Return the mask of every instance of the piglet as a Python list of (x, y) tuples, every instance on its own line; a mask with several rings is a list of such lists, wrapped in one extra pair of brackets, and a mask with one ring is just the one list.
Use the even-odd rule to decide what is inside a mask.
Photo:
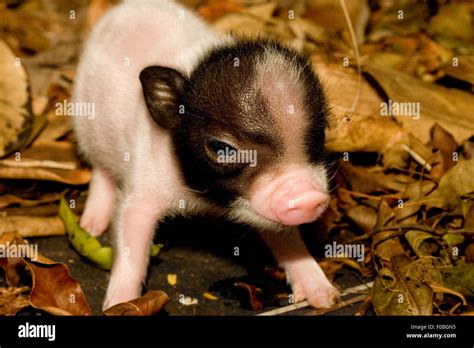
[(272, 41), (261, 39), (250, 40), (218, 35), (197, 16), (184, 7), (170, 1), (135, 1), (123, 3), (110, 10), (98, 23), (85, 44), (76, 75), (73, 102), (94, 105), (95, 115), (72, 117), (80, 152), (93, 168), (88, 200), (80, 224), (94, 236), (100, 235), (111, 225), (115, 250), (110, 280), (103, 307), (108, 307), (140, 296), (149, 256), (149, 248), (157, 222), (169, 215), (218, 214), (238, 223), (248, 224), (258, 230), (287, 274), (296, 301), (307, 299), (313, 307), (329, 307), (338, 299), (338, 291), (327, 279), (301, 239), (297, 226), (316, 220), (324, 211), (329, 201), (326, 171), (323, 162), (324, 134), (327, 106), (323, 89), (309, 62), (294, 51)]

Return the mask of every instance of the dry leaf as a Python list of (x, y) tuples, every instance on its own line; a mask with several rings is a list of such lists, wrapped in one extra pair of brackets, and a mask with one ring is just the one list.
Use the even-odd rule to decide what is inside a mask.
[(238, 282), (233, 285), (236, 287), (241, 288), (247, 290), (247, 292), (249, 296), (249, 301), (251, 306), (254, 311), (262, 310), (263, 309), (263, 305), (257, 297), (257, 294), (261, 292), (261, 289), (260, 289), (255, 286), (240, 282)]
[(23, 294), (30, 289), (27, 287), (16, 288), (14, 287), (10, 287), (8, 288), (0, 288), (0, 316), (9, 316), (14, 315), (18, 312), (25, 308), (31, 306), (27, 296)]
[(446, 88), (442, 86), (426, 83), (408, 75), (394, 70), (382, 68), (374, 65), (367, 66), (363, 69), (374, 77), (378, 83), (393, 102), (404, 103), (414, 103), (420, 106), (420, 116), (417, 120), (413, 118), (417, 115), (410, 116), (396, 117), (398, 121), (402, 123), (405, 130), (410, 132), (416, 136), (421, 142), (428, 142), (430, 137), (430, 130), (434, 123), (438, 123), (455, 137), (458, 141), (462, 142), (469, 138), (474, 132), (474, 113), (470, 113), (465, 111), (474, 109), (474, 96), (466, 92), (458, 90)]
[(86, 299), (78, 282), (72, 278), (66, 265), (60, 263), (52, 264), (47, 264), (24, 260), (31, 272), (33, 280), (33, 284), (30, 299), (31, 305), (35, 308), (43, 310), (54, 315), (90, 315), (91, 311)]
[(444, 208), (449, 207), (453, 208), (462, 205), (462, 197), (466, 196), (474, 191), (474, 159), (461, 161), (452, 168), (442, 177), (436, 190), (426, 197), (428, 206)]
[(1, 235), (7, 232), (16, 232), (23, 237), (35, 237), (58, 236), (65, 235), (65, 228), (60, 218), (56, 216), (54, 217), (43, 217), (21, 216), (10, 216), (8, 217), (0, 218), (0, 235)]
[(5, 42), (0, 39), (0, 140), (0, 158), (18, 149), (26, 140), (30, 135), (33, 125), (34, 119), (31, 110), (31, 98), (29, 93), (27, 76), (19, 57), (15, 56)]
[(168, 296), (165, 292), (161, 291), (148, 291), (146, 294), (136, 299), (126, 302), (118, 304), (104, 311), (104, 315), (109, 316), (149, 316), (157, 314), (170, 300)]
[(421, 282), (409, 278), (406, 274), (412, 262), (406, 255), (400, 255), (392, 258), (392, 272), (386, 272), (383, 274), (379, 274), (374, 283), (372, 294), (372, 301), (376, 315), (432, 315), (432, 301), (433, 293), (431, 288), (427, 285)]

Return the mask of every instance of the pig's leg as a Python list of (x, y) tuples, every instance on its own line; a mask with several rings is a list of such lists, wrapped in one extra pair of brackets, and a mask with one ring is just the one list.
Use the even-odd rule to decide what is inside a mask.
[(114, 225), (115, 242), (114, 259), (109, 283), (103, 306), (104, 310), (116, 304), (134, 299), (141, 295), (142, 283), (146, 275), (149, 255), (149, 250), (156, 223), (163, 211), (162, 207), (160, 204), (163, 200), (156, 196), (151, 199), (149, 195), (125, 194), (121, 193)]
[(339, 300), (339, 292), (328, 280), (320, 267), (315, 260), (309, 253), (301, 238), (299, 231), (296, 229), (286, 232), (276, 233), (263, 233), (262, 236), (271, 249), (278, 262), (285, 270), (289, 281), (292, 287), (295, 303), (306, 299), (312, 307), (320, 308), (328, 308)]
[(84, 211), (79, 224), (92, 235), (97, 236), (101, 235), (107, 228), (112, 218), (115, 203), (116, 193), (116, 185), (114, 179), (102, 169), (97, 167), (92, 170), (92, 178), (89, 189), (89, 193)]

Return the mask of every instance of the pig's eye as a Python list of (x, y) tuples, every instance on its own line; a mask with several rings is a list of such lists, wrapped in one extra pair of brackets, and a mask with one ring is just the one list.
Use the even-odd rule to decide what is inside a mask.
[(211, 138), (206, 140), (204, 145), (207, 156), (214, 162), (220, 165), (224, 166), (230, 163), (229, 158), (236, 155), (237, 151), (233, 146), (223, 141), (213, 138)]

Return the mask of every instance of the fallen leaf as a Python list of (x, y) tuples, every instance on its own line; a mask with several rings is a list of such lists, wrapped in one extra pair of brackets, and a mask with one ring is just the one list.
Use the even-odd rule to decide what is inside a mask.
[(16, 232), (23, 237), (36, 237), (59, 236), (64, 235), (65, 233), (64, 225), (59, 217), (43, 217), (21, 216), (9, 216), (5, 217), (0, 217), (0, 235), (7, 232)]
[(431, 288), (424, 283), (408, 278), (406, 273), (412, 262), (407, 256), (403, 255), (393, 257), (392, 262), (393, 271), (378, 275), (374, 282), (372, 294), (372, 301), (376, 315), (432, 315), (432, 301), (433, 293)]
[(442, 278), (443, 285), (453, 290), (462, 294), (470, 297), (474, 296), (474, 263), (470, 263), (460, 260), (452, 267), (447, 268), (442, 272), (443, 280)]
[(21, 147), (30, 134), (32, 130), (34, 119), (31, 109), (31, 98), (28, 87), (29, 84), (27, 75), (19, 57), (15, 56), (14, 54), (3, 40), (0, 40), (0, 141), (0, 158), (5, 156)]
[(375, 228), (377, 221), (377, 213), (373, 208), (359, 204), (352, 207), (346, 211), (347, 216), (354, 222), (355, 222), (360, 229), (364, 232), (367, 233), (371, 231)]
[(251, 306), (254, 311), (262, 310), (263, 309), (263, 305), (257, 297), (257, 294), (261, 292), (261, 289), (257, 288), (256, 286), (240, 282), (236, 282), (233, 286), (244, 289), (247, 291), (249, 297), (249, 301)]
[(431, 166), (434, 168), (430, 171), (430, 175), (437, 178), (441, 178), (444, 174), (456, 164), (456, 160), (454, 154), (458, 146), (456, 141), (453, 136), (439, 125), (435, 123), (433, 127), (430, 132), (431, 136), (431, 143), (433, 148), (438, 150), (437, 155), (438, 155), (437, 162)]
[(14, 204), (18, 204), (20, 206), (26, 207), (30, 207), (38, 205), (42, 203), (46, 203), (58, 201), (61, 197), (61, 193), (46, 193), (38, 196), (34, 199), (27, 199), (19, 197), (14, 195), (8, 194), (0, 196), (0, 209), (7, 207)]
[(436, 255), (442, 250), (442, 246), (438, 240), (431, 234), (426, 232), (421, 231), (411, 230), (412, 231), (407, 231), (404, 235), (409, 244), (415, 253), (417, 255), (421, 257), (424, 256)]
[(474, 132), (474, 113), (470, 113), (465, 110), (474, 110), (474, 96), (466, 92), (424, 82), (421, 81), (416, 78), (392, 69), (387, 69), (373, 65), (365, 65), (364, 70), (372, 76), (383, 89), (388, 96), (393, 102), (404, 103), (416, 103), (408, 105), (419, 105), (420, 114), (418, 118), (414, 115), (396, 117), (406, 131), (410, 132), (421, 141), (425, 143), (430, 140), (430, 130), (434, 123), (438, 123), (459, 141), (462, 142), (469, 138)]
[(149, 291), (144, 295), (136, 299), (126, 302), (118, 304), (104, 311), (104, 315), (109, 316), (151, 316), (157, 314), (170, 300), (168, 296), (165, 292), (153, 290), (154, 291)]
[(442, 177), (436, 190), (426, 197), (427, 205), (432, 207), (449, 208), (453, 208), (462, 205), (462, 197), (474, 192), (474, 159), (460, 161)]
[(54, 315), (90, 315), (91, 311), (86, 299), (78, 282), (72, 278), (66, 265), (60, 263), (50, 264), (45, 264), (38, 262), (28, 261), (24, 260), (26, 264), (31, 271), (33, 282), (30, 298), (31, 305), (35, 308), (43, 310)]
[(23, 309), (30, 306), (30, 302), (25, 294), (29, 289), (28, 287), (14, 288), (16, 287), (10, 287), (8, 288), (0, 288), (0, 316), (10, 316), (14, 315)]

